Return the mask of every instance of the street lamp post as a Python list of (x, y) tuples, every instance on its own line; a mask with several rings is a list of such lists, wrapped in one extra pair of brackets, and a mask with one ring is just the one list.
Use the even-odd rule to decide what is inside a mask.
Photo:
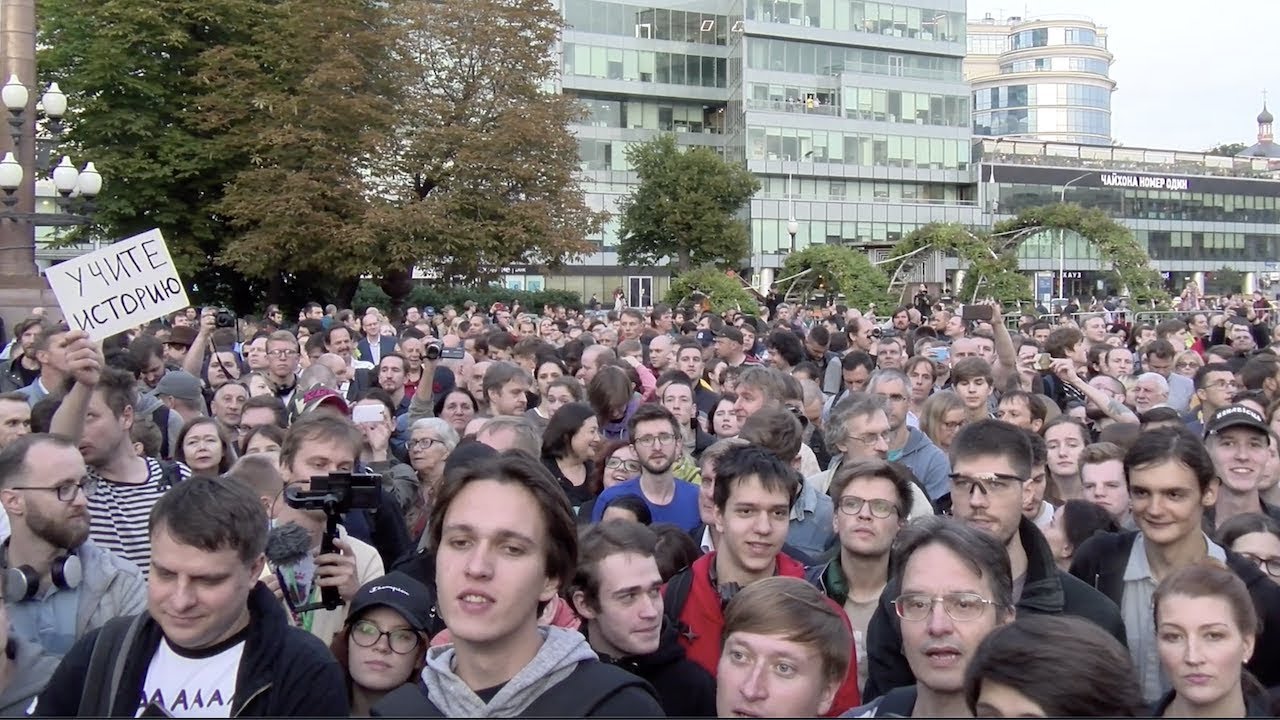
[[(1059, 227), (1058, 231), (1059, 239), (1059, 262), (1058, 285), (1058, 297), (1065, 299), (1065, 231)], [(1085, 173), (1065, 183), (1062, 189), (1060, 197), (1060, 204), (1065, 204), (1067, 189), (1073, 184), (1083, 179), (1092, 175), (1094, 173)]]

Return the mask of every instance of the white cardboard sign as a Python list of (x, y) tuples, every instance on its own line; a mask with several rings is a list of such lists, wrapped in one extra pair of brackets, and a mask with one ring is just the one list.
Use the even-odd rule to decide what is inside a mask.
[(153, 229), (49, 268), (45, 273), (69, 326), (86, 331), (92, 339), (99, 340), (148, 322), (189, 306), (188, 296), (160, 231)]

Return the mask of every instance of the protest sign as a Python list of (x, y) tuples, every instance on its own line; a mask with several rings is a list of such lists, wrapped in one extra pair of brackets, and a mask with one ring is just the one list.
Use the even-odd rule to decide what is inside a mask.
[(103, 247), (96, 251), (61, 263), (44, 271), (70, 328), (87, 331), (92, 339), (100, 340), (187, 307), (189, 300), (160, 231), (152, 230)]

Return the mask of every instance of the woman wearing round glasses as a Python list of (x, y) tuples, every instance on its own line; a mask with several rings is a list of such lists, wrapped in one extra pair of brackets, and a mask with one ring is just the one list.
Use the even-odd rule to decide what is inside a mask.
[(346, 625), (334, 638), (330, 647), (346, 674), (353, 717), (368, 717), (372, 706), (389, 692), (407, 683), (411, 683), (423, 667), (431, 629), (435, 624), (434, 593), (421, 583), (405, 573), (396, 571), (364, 584), (350, 603)]
[(1217, 538), (1220, 545), (1229, 549), (1256, 564), (1273, 583), (1280, 584), (1280, 524), (1268, 516), (1261, 513), (1247, 513), (1230, 518), (1217, 528)]
[(438, 418), (425, 418), (417, 420), (410, 428), (410, 438), (406, 444), (409, 457), (409, 463), (417, 474), (418, 482), (418, 493), (406, 515), (406, 522), (413, 538), (420, 537), (425, 528), (436, 491), (443, 478), (445, 459), (458, 443), (458, 435), (449, 422)]

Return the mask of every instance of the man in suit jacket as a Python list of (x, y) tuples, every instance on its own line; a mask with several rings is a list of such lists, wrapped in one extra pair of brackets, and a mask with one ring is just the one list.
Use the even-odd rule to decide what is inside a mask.
[(370, 314), (363, 317), (361, 326), (364, 337), (357, 344), (358, 359), (370, 362), (376, 367), (384, 355), (396, 350), (397, 339), (393, 336), (384, 336), (380, 335), (381, 323), (379, 316)]

